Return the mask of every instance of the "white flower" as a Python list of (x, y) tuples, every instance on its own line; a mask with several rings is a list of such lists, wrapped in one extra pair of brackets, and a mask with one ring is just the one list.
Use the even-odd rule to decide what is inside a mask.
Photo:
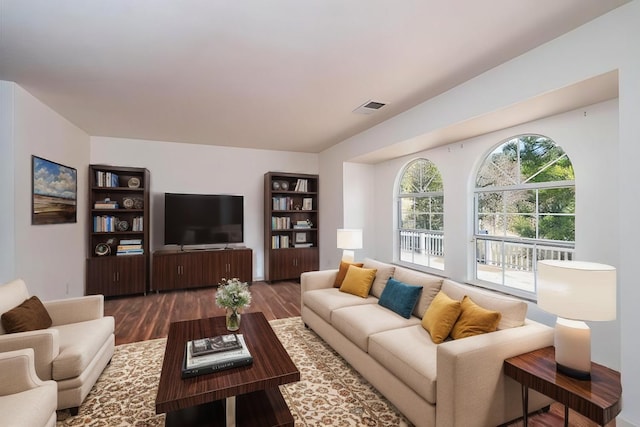
[(247, 282), (242, 282), (237, 278), (228, 279), (222, 278), (215, 296), (216, 305), (223, 308), (241, 308), (248, 307), (251, 302), (251, 294), (249, 290)]

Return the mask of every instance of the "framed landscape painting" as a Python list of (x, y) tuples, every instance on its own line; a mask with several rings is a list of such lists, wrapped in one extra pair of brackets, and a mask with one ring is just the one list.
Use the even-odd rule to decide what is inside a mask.
[(32, 156), (32, 225), (68, 223), (77, 223), (77, 170), (36, 156)]

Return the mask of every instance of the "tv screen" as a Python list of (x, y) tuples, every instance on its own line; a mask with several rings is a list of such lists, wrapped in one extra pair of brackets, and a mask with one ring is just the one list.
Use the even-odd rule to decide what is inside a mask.
[(198, 245), (238, 243), (243, 242), (243, 226), (244, 222), (243, 207), (243, 196), (229, 195), (214, 195), (165, 193), (165, 213), (164, 242), (167, 246), (171, 244), (184, 245)]

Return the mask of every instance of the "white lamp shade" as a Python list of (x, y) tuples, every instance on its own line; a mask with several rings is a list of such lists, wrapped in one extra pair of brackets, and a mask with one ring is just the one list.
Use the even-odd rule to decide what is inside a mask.
[(597, 321), (605, 321), (616, 320), (616, 270), (612, 266), (590, 262), (545, 260), (538, 262), (537, 305), (542, 309), (566, 319)]
[(342, 249), (361, 249), (363, 244), (362, 229), (337, 229), (337, 248)]

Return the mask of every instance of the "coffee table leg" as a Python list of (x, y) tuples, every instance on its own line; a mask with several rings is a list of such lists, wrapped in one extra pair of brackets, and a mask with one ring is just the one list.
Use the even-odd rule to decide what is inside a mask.
[(226, 397), (226, 411), (225, 409), (226, 416), (226, 427), (236, 427), (236, 396)]

